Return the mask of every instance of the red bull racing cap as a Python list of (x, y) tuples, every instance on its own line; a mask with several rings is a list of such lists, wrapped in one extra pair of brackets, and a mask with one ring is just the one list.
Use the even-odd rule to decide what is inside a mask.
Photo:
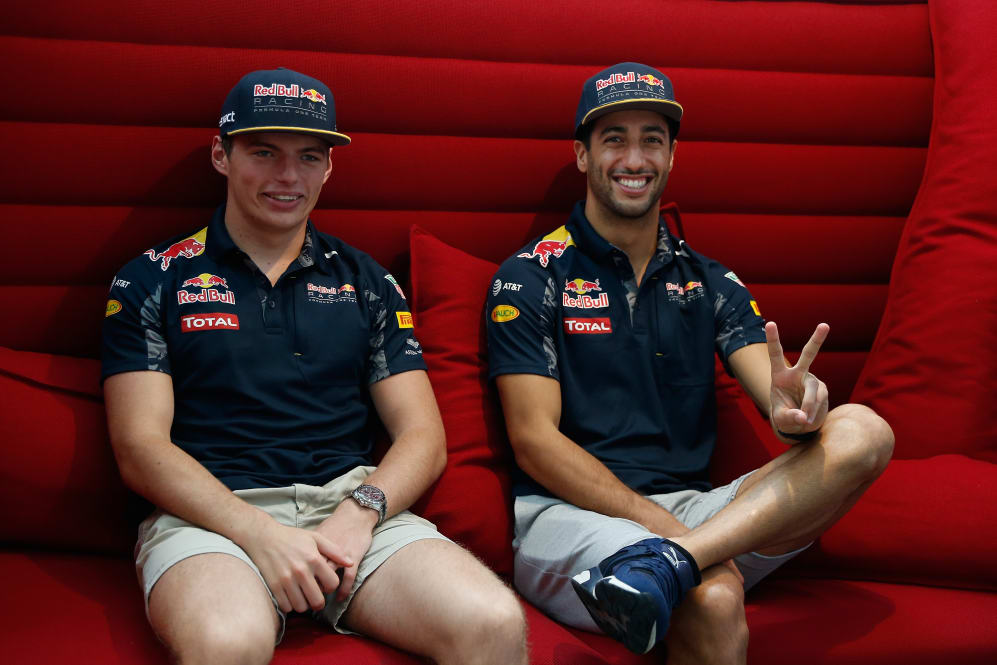
[(289, 132), (310, 134), (319, 136), (332, 145), (348, 145), (351, 140), (348, 136), (337, 131), (333, 96), (328, 87), (319, 80), (285, 68), (279, 68), (274, 70), (261, 70), (248, 73), (231, 89), (224, 103), (219, 121), (219, 129), (222, 137), (254, 132)]
[(575, 137), (579, 138), (581, 128), (599, 117), (619, 110), (644, 109), (659, 113), (668, 120), (672, 139), (677, 136), (684, 108), (675, 100), (671, 81), (659, 71), (646, 65), (632, 62), (624, 62), (612, 66), (589, 78), (584, 84), (576, 115), (575, 126)]

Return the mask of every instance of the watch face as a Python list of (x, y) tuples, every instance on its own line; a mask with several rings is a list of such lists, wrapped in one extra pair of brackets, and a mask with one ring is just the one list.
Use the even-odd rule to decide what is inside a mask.
[(375, 503), (381, 503), (385, 501), (385, 495), (379, 488), (369, 485), (362, 485), (354, 491), (368, 501)]

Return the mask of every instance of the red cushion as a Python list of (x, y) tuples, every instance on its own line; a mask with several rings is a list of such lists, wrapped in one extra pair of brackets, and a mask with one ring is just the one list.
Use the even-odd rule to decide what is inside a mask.
[(868, 361), (852, 399), (871, 405), (891, 424), (897, 437), (896, 457), (909, 458), (954, 452), (997, 459), (997, 411), (991, 407), (997, 362), (993, 331), (997, 328), (997, 289), (994, 284), (994, 261), (997, 256), (997, 132), (993, 111), (997, 106), (997, 63), (991, 48), (997, 40), (997, 6), (990, 0), (935, 0), (930, 13), (936, 70), (934, 121), (924, 179), (902, 237), (892, 275), (887, 308)]
[(467, 547), (500, 574), (512, 575), (511, 499), (507, 466), (509, 462), (508, 446), (496, 399), (488, 387), (483, 314), (487, 289), (498, 266), (448, 246), (416, 226), (411, 232), (411, 302), (416, 328), (447, 433), (448, 462), (444, 474), (417, 506), (417, 511), (438, 525), (442, 532)]
[(108, 440), (104, 410), (99, 391), (99, 362), (94, 360), (0, 349), (0, 409), (4, 446), (0, 461), (0, 540), (73, 548), (85, 551), (129, 551), (134, 541), (134, 502), (122, 485)]
[(805, 553), (794, 567), (816, 574), (930, 585), (997, 590), (997, 575), (993, 566), (997, 558), (997, 537), (993, 531), (997, 520), (997, 505), (992, 498), (997, 483), (997, 465), (959, 455), (944, 455), (928, 459), (893, 460), (883, 474), (844, 517), (821, 536), (818, 546)]

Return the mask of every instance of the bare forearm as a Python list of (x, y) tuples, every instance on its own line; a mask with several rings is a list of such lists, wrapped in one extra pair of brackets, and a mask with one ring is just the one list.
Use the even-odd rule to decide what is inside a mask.
[(522, 438), (515, 447), (517, 464), (531, 477), (557, 496), (581, 508), (634, 521), (663, 537), (669, 537), (684, 533), (689, 530), (664, 509), (625, 485), (600, 461), (558, 431), (554, 430), (537, 436), (528, 443)]
[(445, 442), (442, 426), (427, 424), (407, 429), (394, 441), (375, 471), (365, 482), (382, 489), (387, 499), (387, 513), (389, 517), (410, 507), (442, 473), (446, 462)]
[(262, 524), (273, 521), (266, 514), (241, 500), (192, 457), (169, 441), (146, 441), (140, 444), (120, 443), (114, 447), (123, 479), (130, 488), (163, 510), (210, 530), (221, 534), (242, 545), (247, 535), (259, 530)]

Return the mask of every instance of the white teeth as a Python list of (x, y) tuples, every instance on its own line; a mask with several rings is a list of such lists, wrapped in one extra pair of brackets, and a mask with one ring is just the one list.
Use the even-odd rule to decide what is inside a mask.
[(295, 195), (269, 195), (273, 198), (280, 201), (293, 201), (299, 197)]
[(646, 181), (645, 179), (627, 179), (621, 178), (619, 180), (620, 184), (627, 188), (636, 189), (643, 187)]

